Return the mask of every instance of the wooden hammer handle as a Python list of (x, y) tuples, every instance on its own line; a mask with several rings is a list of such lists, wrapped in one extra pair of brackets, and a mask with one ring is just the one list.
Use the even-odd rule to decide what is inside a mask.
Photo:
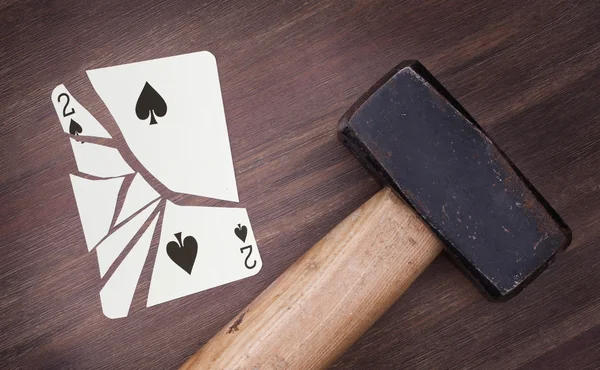
[(288, 269), (248, 306), (183, 365), (182, 369), (317, 369), (327, 367), (364, 333), (402, 294), (442, 250), (441, 243), (410, 207), (400, 199), (388, 188), (384, 188), (337, 226)]

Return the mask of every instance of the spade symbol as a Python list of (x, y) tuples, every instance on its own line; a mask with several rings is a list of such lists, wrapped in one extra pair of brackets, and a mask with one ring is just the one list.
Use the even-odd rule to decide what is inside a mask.
[(191, 275), (197, 254), (198, 246), (196, 239), (191, 236), (187, 236), (182, 242), (181, 238), (182, 232), (173, 234), (178, 241), (172, 241), (168, 243), (166, 248), (167, 254), (171, 259), (174, 262), (186, 272)]
[(159, 93), (147, 82), (146, 82), (138, 98), (135, 109), (137, 117), (141, 120), (145, 120), (150, 116), (150, 126), (158, 123), (155, 117), (163, 117), (167, 112), (167, 105), (165, 101)]
[(78, 135), (83, 131), (82, 128), (75, 120), (71, 119), (70, 122), (69, 129), (69, 133), (72, 135)]
[(247, 232), (248, 232), (247, 228), (245, 225), (243, 226), (240, 224), (238, 224), (238, 227), (234, 229), (234, 232), (239, 239), (243, 242), (245, 242), (247, 236)]

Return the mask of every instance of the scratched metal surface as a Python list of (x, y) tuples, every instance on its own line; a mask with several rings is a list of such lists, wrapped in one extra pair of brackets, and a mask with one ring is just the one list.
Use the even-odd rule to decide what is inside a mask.
[(571, 232), (557, 213), (520, 173), (466, 111), (420, 62), (406, 61), (393, 68), (353, 105), (340, 122), (340, 138), (383, 185), (389, 186), (410, 204), (445, 244), (447, 254), (488, 297), (495, 300), (506, 300), (514, 296), (545, 269), (571, 241)]

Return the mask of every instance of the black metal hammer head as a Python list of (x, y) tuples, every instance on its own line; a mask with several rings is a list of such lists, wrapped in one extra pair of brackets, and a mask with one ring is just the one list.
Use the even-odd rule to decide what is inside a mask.
[(340, 121), (339, 136), (346, 145), (376, 176), (382, 183), (391, 187), (410, 204), (445, 244), (447, 253), (462, 268), (478, 287), (494, 299), (506, 299), (512, 297), (549, 265), (558, 251), (567, 247), (571, 239), (571, 232), (558, 215), (482, 130), (478, 124), (419, 62), (409, 60), (399, 65), (386, 75), (352, 107)]

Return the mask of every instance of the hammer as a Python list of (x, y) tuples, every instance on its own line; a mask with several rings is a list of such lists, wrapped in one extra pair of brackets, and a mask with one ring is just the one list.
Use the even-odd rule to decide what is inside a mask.
[(558, 215), (486, 134), (470, 115), (418, 61), (407, 61), (396, 66), (355, 103), (339, 122), (339, 137), (385, 187), (350, 215), (307, 252), (183, 365), (183, 369), (311, 369), (327, 367), (364, 333), (393, 304), (444, 248), (448, 257), (492, 300), (507, 300), (520, 291), (552, 262), (557, 252), (566, 248), (571, 240), (571, 231)]

